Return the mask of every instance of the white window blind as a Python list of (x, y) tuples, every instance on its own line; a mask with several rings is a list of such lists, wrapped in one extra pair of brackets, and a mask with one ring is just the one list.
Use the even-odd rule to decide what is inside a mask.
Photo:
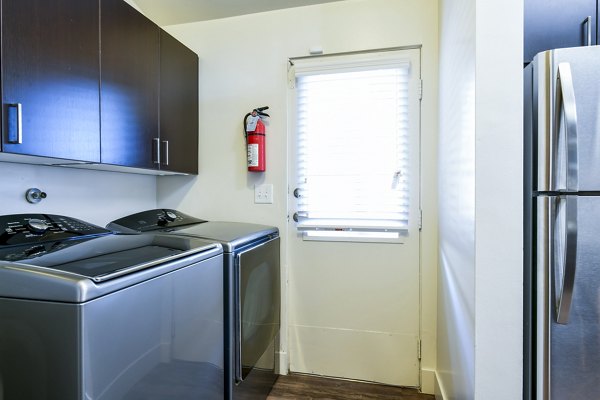
[(317, 231), (323, 236), (341, 236), (384, 237), (391, 232), (395, 236), (408, 230), (409, 214), (409, 146), (408, 123), (410, 63), (386, 54), (379, 57), (364, 55), (358, 60), (341, 57), (331, 60), (296, 63), (294, 73), (295, 77), (297, 114), (297, 195), (297, 228), (307, 234)]

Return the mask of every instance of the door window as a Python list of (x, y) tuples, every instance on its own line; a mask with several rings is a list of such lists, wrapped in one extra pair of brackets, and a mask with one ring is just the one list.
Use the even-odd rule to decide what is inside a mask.
[(411, 152), (410, 130), (416, 127), (419, 120), (411, 115), (417, 112), (418, 105), (419, 73), (406, 51), (393, 51), (293, 60), (290, 72), (295, 88), (295, 107), (296, 151), (295, 158), (296, 178), (294, 192), (297, 202), (294, 218), (304, 239), (339, 240), (397, 240), (408, 233), (410, 220), (415, 218), (410, 202), (411, 178), (415, 171), (411, 171), (411, 158), (419, 156)]

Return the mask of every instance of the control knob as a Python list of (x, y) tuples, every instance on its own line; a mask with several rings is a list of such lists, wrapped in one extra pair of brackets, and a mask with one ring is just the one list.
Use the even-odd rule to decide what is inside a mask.
[(159, 217), (158, 221), (158, 225), (162, 226), (166, 226), (169, 222), (172, 222), (176, 220), (177, 216), (174, 212), (170, 211), (166, 211)]
[(168, 211), (165, 211), (164, 217), (167, 221), (171, 222), (175, 221), (177, 217), (176, 213), (166, 210)]
[(42, 234), (46, 232), (50, 227), (45, 221), (38, 219), (30, 219), (27, 224), (27, 229), (32, 233), (38, 234)]

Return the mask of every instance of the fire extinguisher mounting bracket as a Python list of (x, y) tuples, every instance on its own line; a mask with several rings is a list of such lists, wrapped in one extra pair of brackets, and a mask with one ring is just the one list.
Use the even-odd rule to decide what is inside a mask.
[(263, 118), (269, 117), (269, 114), (263, 112), (268, 109), (268, 106), (254, 108), (251, 112), (246, 114), (243, 121), (244, 133), (247, 151), (247, 164), (249, 172), (264, 172), (266, 159), (265, 152), (266, 139), (265, 134), (266, 132), (265, 125), (262, 121)]

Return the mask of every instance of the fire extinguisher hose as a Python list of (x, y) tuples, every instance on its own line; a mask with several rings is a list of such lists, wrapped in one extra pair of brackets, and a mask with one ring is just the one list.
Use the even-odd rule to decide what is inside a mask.
[(246, 114), (243, 120), (243, 127), (244, 137), (247, 145), (247, 120), (252, 114), (252, 112)]

